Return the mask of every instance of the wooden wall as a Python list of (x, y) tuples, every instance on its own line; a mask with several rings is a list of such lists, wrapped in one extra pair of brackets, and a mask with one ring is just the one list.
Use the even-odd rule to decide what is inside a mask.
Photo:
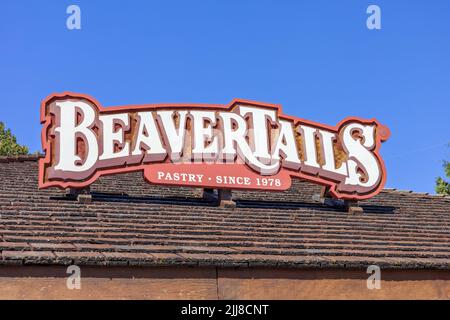
[(363, 270), (313, 270), (291, 269), (241, 268), (159, 267), (142, 268), (120, 267), (82, 267), (81, 290), (69, 290), (66, 286), (66, 268), (58, 266), (1, 266), (0, 271), (0, 299), (450, 299), (450, 271), (400, 270), (396, 271), (382, 270), (381, 277), (381, 290), (368, 290), (366, 284), (368, 274)]

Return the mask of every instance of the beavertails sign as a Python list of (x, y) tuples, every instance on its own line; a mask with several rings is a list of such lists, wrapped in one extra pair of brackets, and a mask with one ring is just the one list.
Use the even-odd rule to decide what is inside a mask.
[(39, 187), (81, 188), (88, 186), (101, 176), (141, 170), (148, 183), (212, 188), (270, 190), (284, 190), (290, 187), (292, 178), (299, 178), (329, 187), (332, 196), (345, 199), (363, 199), (376, 195), (382, 188), (386, 179), (384, 163), (379, 154), (381, 143), (389, 137), (389, 130), (374, 119), (368, 120), (351, 117), (343, 120), (335, 126), (329, 126), (283, 114), (279, 105), (237, 99), (226, 105), (202, 104), (165, 104), (104, 107), (88, 95), (67, 93), (53, 94), (43, 101), (41, 107), (42, 141), (46, 156), (40, 160), (39, 173)]

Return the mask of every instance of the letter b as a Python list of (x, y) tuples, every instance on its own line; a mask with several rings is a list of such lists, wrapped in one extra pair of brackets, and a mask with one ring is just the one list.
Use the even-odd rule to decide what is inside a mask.
[[(93, 125), (96, 118), (96, 114), (92, 106), (82, 101), (75, 102), (69, 100), (56, 103), (56, 107), (59, 107), (60, 121), (60, 126), (54, 130), (59, 136), (59, 161), (54, 170), (59, 170), (75, 172), (84, 172), (90, 170), (95, 164), (98, 158), (98, 144), (96, 136), (94, 132), (90, 127)], [(84, 163), (80, 165), (76, 162), (82, 161), (79, 155), (75, 153), (77, 140), (77, 137), (82, 137), (86, 146), (86, 150), (87, 154)], [(81, 114), (83, 119), (81, 123), (77, 123), (77, 109)]]

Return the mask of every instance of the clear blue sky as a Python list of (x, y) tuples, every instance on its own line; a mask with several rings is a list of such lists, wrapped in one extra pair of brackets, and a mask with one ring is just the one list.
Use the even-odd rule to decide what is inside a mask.
[[(28, 145), (32, 151), (40, 150), (39, 102), (50, 93), (68, 90), (92, 95), (105, 105), (182, 102), (225, 103), (236, 97), (282, 104), (286, 113), (333, 125), (346, 116), (375, 117), (391, 129), (392, 135), (381, 151), (387, 165), (388, 187), (434, 193), (434, 177), (443, 175), (442, 160), (449, 159), (450, 125), (450, 0), (384, 1), (343, 0), (337, 1), (311, 0), (282, 1), (246, 0), (161, 1), (51, 0), (44, 1), (2, 0), (0, 6), (0, 119), (17, 135), (19, 142)], [(66, 29), (66, 8), (72, 4), (80, 5), (82, 15), (82, 30)], [(366, 29), (366, 9), (372, 3), (381, 7), (382, 30)]]

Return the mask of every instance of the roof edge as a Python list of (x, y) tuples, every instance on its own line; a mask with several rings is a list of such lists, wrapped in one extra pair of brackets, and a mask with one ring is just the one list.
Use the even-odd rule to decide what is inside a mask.
[[(217, 267), (246, 268), (261, 267), (278, 269), (279, 268), (304, 269), (326, 269), (365, 270), (370, 265), (377, 265), (384, 270), (426, 270), (430, 271), (435, 270), (450, 271), (450, 265), (445, 263), (433, 261), (426, 261), (422, 263), (418, 263), (414, 261), (405, 261), (401, 263), (397, 262), (393, 263), (388, 261), (372, 260), (371, 259), (355, 261), (350, 260), (334, 261), (327, 261), (320, 257), (317, 259), (294, 262), (268, 258), (263, 260), (255, 258), (251, 259), (242, 259), (232, 260), (216, 258), (210, 258), (188, 259), (180, 257), (176, 258), (149, 259), (139, 258), (122, 258), (80, 257), (70, 257), (70, 256), (54, 259), (46, 255), (40, 256), (32, 255), (28, 257), (13, 259), (0, 259), (0, 268), (13, 265), (15, 267), (35, 265), (44, 266), (65, 266), (74, 264), (81, 266), (108, 267), (122, 266), (131, 267)], [(27, 255), (25, 251), (22, 255)]]
[(393, 188), (386, 188), (382, 189), (382, 192), (399, 194), (404, 195), (410, 195), (420, 197), (424, 197), (441, 198), (450, 199), (450, 195), (440, 194), (434, 194), (426, 192), (418, 192), (411, 190), (404, 190)]
[(34, 153), (36, 154), (19, 155), (9, 156), (0, 156), (0, 161), (1, 163), (16, 162), (33, 161), (37, 161), (41, 158), (45, 156), (44, 155), (39, 153)]

